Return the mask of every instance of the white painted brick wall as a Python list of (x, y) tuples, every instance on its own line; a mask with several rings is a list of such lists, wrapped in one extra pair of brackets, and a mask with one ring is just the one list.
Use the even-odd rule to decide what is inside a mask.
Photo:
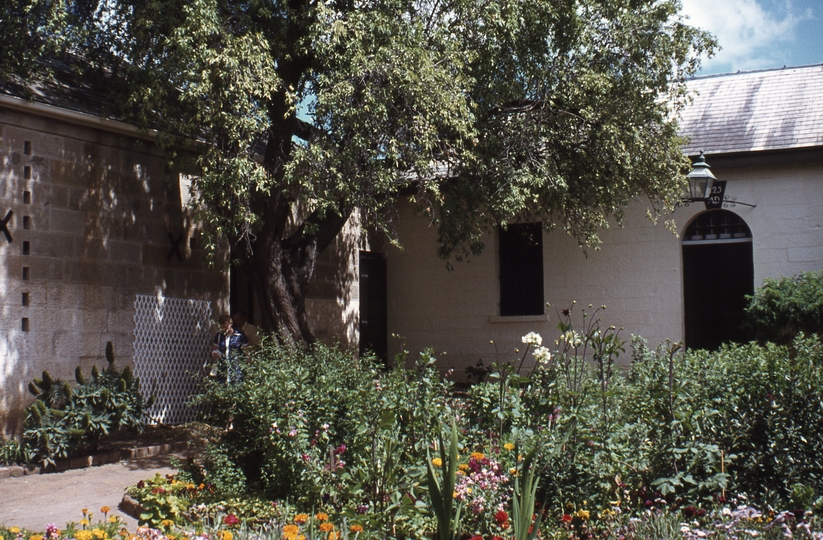
[[(487, 236), (485, 253), (469, 262), (457, 263), (451, 273), (436, 255), (436, 233), (427, 218), (415, 215), (410, 207), (403, 208), (398, 228), (403, 249), (388, 249), (389, 311), (389, 332), (403, 336), (407, 349), (414, 355), (428, 346), (448, 353), (441, 359), (440, 368), (454, 367), (459, 379), (464, 368), (482, 358), (486, 364), (501, 358), (501, 354), (521, 346), (520, 337), (528, 331), (539, 331), (546, 340), (556, 338), (558, 317), (553, 308), (547, 308), (547, 316), (502, 322), (498, 315), (497, 245), (494, 235)], [(623, 229), (615, 226), (602, 232), (602, 248), (585, 254), (573, 239), (558, 231), (544, 235), (544, 298), (559, 310), (577, 300), (577, 307), (607, 305), (602, 317), (604, 324), (624, 327), (623, 338), (640, 334), (653, 346), (668, 339), (679, 342), (683, 336), (682, 261), (681, 240), (660, 224), (652, 225), (646, 218), (643, 204), (630, 205)], [(757, 204), (757, 209), (739, 205), (731, 209), (748, 223), (753, 235), (755, 288), (766, 278), (823, 269), (823, 165), (798, 165), (790, 167), (713, 170), (719, 179), (728, 181), (727, 194), (743, 202)], [(703, 211), (703, 204), (677, 208), (675, 215), (678, 233), (682, 234), (694, 216)], [(399, 351), (399, 343), (390, 341), (390, 355)], [(621, 360), (629, 361), (628, 353)]]

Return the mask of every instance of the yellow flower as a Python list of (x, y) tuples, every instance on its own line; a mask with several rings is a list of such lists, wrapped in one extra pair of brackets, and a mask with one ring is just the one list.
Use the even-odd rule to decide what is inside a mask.
[(458, 465), (458, 469), (461, 471), (465, 471), (469, 469), (469, 465), (464, 463), (462, 463)]
[(457, 491), (453, 491), (453, 499), (457, 499), (458, 497), (459, 496)]
[(505, 443), (504, 445), (504, 449), (508, 451), (510, 451), (514, 449), (515, 448), (514, 444), (510, 443)]
[(44, 540), (44, 537), (41, 535), (32, 535), (29, 540)]
[(166, 519), (161, 521), (160, 526), (166, 528), (170, 528), (175, 525), (173, 520)]
[(95, 528), (95, 529), (91, 531), (95, 539), (100, 540), (105, 540), (108, 538), (108, 534), (105, 531), (98, 528)]
[(333, 531), (334, 527), (334, 525), (330, 523), (326, 522), (325, 523), (321, 523), (318, 528), (322, 532), (329, 532)]
[(109, 516), (108, 521), (111, 523), (116, 523), (118, 520), (117, 516), (113, 515), (111, 516)]
[(518, 475), (517, 470), (516, 468), (510, 468), (509, 470), (509, 474), (514, 477), (515, 477)]
[(19, 527), (13, 526), (8, 529), (10, 533), (16, 534), (20, 533), (20, 529)]
[(351, 533), (359, 533), (363, 532), (363, 528), (362, 525), (356, 524), (352, 525), (349, 529)]
[(307, 521), (309, 517), (308, 515), (304, 513), (300, 513), (300, 514), (295, 515), (294, 522), (298, 524), (302, 524), (306, 522)]
[(470, 458), (472, 458), (478, 461), (482, 460), (485, 458), (485, 454), (484, 454), (480, 452), (473, 452), (470, 454)]
[(591, 513), (587, 510), (578, 510), (575, 514), (579, 519), (585, 520), (589, 519)]
[(93, 540), (93, 536), (91, 532), (91, 531), (86, 530), (82, 530), (80, 531), (76, 531), (74, 535), (75, 540)]
[(327, 514), (323, 512), (318, 512), (315, 516), (316, 519), (322, 521), (327, 521), (329, 518), (328, 514)]
[(80, 524), (84, 526), (89, 525), (89, 520), (86, 518), (84, 518), (80, 520)]
[(99, 510), (103, 513), (106, 514), (110, 511), (110, 507), (108, 506), (104, 506)]
[(442, 462), (441, 458), (433, 458), (431, 461), (434, 466), (437, 467), (442, 467)]
[(297, 525), (292, 524), (288, 524), (283, 527), (283, 536), (288, 540), (297, 540), (298, 536), (299, 529)]
[(219, 537), (220, 535), (220, 540), (232, 540), (233, 536), (231, 532), (224, 530), (219, 532)]

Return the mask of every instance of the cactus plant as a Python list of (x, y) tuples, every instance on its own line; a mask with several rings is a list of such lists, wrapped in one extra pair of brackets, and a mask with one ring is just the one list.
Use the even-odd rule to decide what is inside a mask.
[(139, 391), (139, 381), (128, 367), (119, 372), (115, 367), (114, 349), (110, 341), (106, 346), (105, 353), (108, 367), (101, 371), (94, 365), (91, 371), (93, 378), (86, 380), (79, 365), (75, 370), (76, 386), (52, 377), (47, 371), (43, 371), (42, 378), (35, 378), (29, 384), (28, 389), (36, 399), (35, 403), (26, 410), (26, 419), (24, 427), (24, 441), (34, 459), (46, 465), (53, 464), (55, 459), (69, 457), (78, 453), (95, 449), (103, 435), (122, 428), (142, 430), (143, 409), (151, 406), (153, 399), (144, 400)]

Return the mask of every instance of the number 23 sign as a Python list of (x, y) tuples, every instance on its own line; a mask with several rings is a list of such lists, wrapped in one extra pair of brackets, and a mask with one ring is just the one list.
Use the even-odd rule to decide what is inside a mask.
[(722, 208), (725, 196), (726, 182), (725, 180), (719, 180), (714, 182), (708, 197), (705, 202), (706, 209), (717, 209)]

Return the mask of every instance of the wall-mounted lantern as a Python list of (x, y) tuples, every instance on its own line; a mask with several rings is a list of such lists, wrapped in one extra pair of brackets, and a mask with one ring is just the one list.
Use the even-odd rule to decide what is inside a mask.
[(721, 181), (716, 178), (710, 170), (710, 166), (706, 163), (703, 151), (701, 151), (700, 155), (694, 164), (692, 170), (687, 176), (690, 188), (690, 196), (682, 199), (681, 202), (685, 205), (695, 202), (704, 202), (706, 209), (712, 209), (733, 207), (738, 204), (753, 207), (757, 205), (737, 201), (736, 199), (725, 194), (726, 185), (726, 181)]

